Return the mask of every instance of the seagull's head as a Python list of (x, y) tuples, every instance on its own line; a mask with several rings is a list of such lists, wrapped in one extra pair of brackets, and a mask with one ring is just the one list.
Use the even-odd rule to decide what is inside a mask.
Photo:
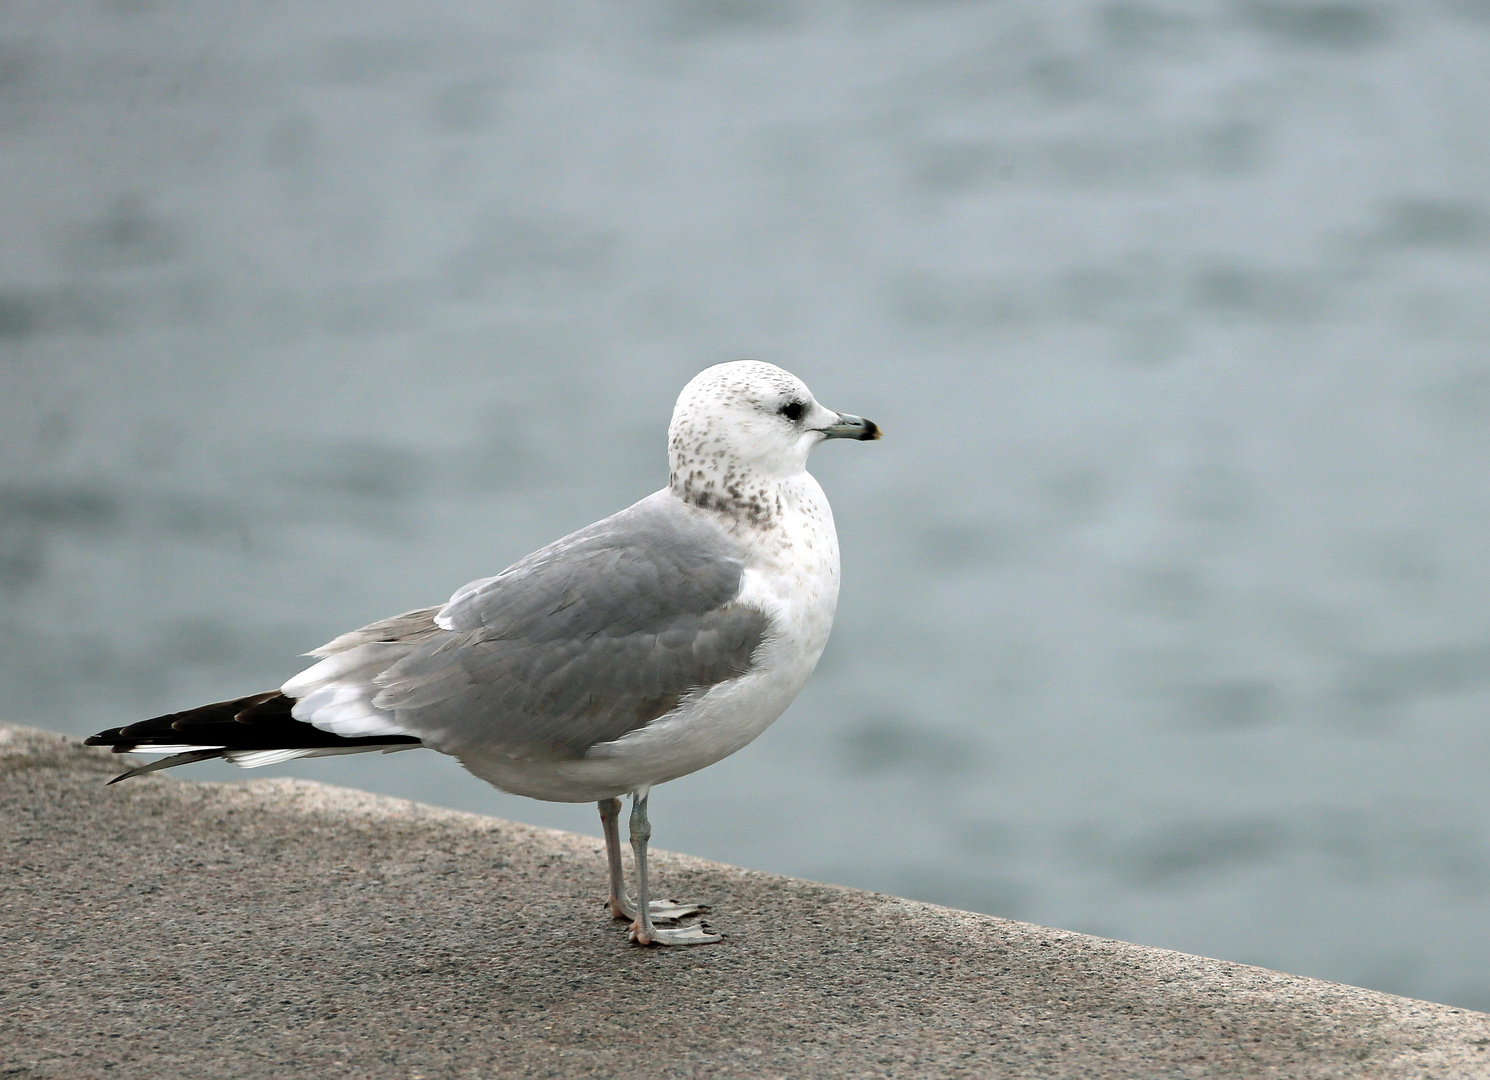
[(873, 421), (828, 409), (817, 402), (803, 381), (781, 368), (761, 361), (743, 360), (716, 365), (701, 372), (686, 385), (678, 399), (668, 433), (672, 489), (692, 502), (739, 499), (732, 489), (740, 490), (748, 478), (784, 478), (803, 472), (811, 449), (827, 439), (878, 440), (881, 431)]

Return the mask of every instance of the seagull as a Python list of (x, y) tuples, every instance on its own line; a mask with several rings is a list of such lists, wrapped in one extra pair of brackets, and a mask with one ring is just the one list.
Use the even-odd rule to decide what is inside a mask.
[[(875, 440), (882, 432), (873, 421), (820, 406), (801, 379), (772, 364), (748, 359), (709, 367), (684, 386), (668, 432), (669, 484), (622, 511), (546, 545), (498, 574), (459, 587), (445, 604), (414, 610), (348, 632), (309, 654), (320, 660), (272, 691), (201, 706), (101, 732), (85, 741), (121, 753), (167, 753), (110, 781), (215, 757), (249, 768), (297, 758), (426, 747), (454, 757), (472, 774), (507, 792), (543, 800), (598, 803), (607, 853), (610, 917), (630, 921), (630, 940), (642, 945), (697, 945), (722, 939), (704, 923), (683, 924), (708, 908), (650, 897), (648, 796), (652, 787), (706, 767), (745, 747), (783, 713), (809, 678), (827, 642), (839, 593), (839, 551), (827, 496), (805, 467), (811, 449), (829, 439)], [(629, 837), (636, 874), (636, 900), (627, 893), (617, 819), (630, 795)]]

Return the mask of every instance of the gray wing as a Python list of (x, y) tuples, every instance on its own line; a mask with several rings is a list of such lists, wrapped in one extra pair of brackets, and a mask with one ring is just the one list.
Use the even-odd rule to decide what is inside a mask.
[(614, 740), (671, 711), (687, 695), (744, 674), (769, 627), (763, 611), (736, 603), (744, 567), (737, 547), (725, 531), (670, 500), (654, 496), (532, 554), (497, 577), (466, 585), (443, 609), (412, 612), (336, 639), (321, 653), (398, 648), (371, 678), (378, 689), (369, 704), (392, 718), (398, 728), (447, 753), (464, 753), (479, 747), (522, 760), (580, 759), (595, 744)]

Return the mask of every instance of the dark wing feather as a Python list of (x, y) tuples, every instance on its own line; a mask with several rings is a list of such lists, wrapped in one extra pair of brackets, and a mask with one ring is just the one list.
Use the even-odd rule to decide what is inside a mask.
[(171, 766), (223, 756), (233, 751), (383, 747), (420, 742), (416, 738), (398, 735), (355, 738), (340, 737), (294, 719), (290, 713), (295, 701), (276, 690), (155, 717), (122, 727), (105, 730), (84, 740), (87, 745), (108, 746), (116, 753), (149, 752), (158, 747), (200, 747), (130, 771), (112, 781)]

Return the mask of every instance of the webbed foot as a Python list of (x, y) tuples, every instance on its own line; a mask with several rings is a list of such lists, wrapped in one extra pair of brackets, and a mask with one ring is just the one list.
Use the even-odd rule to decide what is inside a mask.
[(706, 924), (699, 923), (684, 927), (670, 928), (651, 927), (649, 935), (644, 937), (645, 931), (638, 920), (632, 924), (630, 931), (630, 939), (637, 944), (659, 946), (676, 946), (708, 944), (722, 940), (722, 935), (709, 931)]

